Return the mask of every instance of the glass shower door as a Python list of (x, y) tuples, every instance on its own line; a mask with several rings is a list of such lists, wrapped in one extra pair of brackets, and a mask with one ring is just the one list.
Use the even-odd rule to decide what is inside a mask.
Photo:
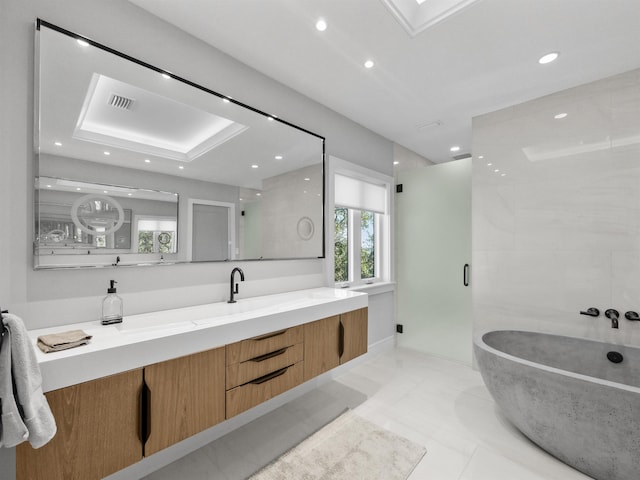
[(396, 193), (397, 225), (396, 233), (398, 290), (397, 298), (398, 323), (402, 324), (405, 333), (398, 335), (398, 345), (466, 363), (470, 365), (472, 361), (472, 332), (470, 271), (471, 243), (471, 158), (442, 164), (399, 172), (397, 183), (402, 185), (402, 193)]

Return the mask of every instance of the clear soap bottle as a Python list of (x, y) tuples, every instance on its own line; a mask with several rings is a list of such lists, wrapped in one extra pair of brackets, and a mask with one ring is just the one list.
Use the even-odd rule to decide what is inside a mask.
[(110, 324), (121, 323), (123, 318), (123, 303), (121, 298), (116, 293), (115, 283), (118, 283), (114, 280), (110, 280), (110, 288), (108, 288), (107, 293), (102, 303), (102, 325), (108, 325)]

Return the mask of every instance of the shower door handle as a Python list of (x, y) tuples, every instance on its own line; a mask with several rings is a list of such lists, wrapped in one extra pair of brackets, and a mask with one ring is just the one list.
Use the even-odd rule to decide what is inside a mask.
[(470, 264), (466, 263), (463, 268), (463, 284), (465, 287), (469, 286), (469, 265)]

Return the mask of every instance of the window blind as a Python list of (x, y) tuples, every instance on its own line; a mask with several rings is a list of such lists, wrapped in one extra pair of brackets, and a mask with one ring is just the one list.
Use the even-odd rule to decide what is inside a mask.
[(378, 213), (385, 214), (387, 202), (386, 199), (386, 189), (383, 185), (379, 185), (347, 176), (335, 174), (335, 205), (338, 206), (360, 210), (372, 211)]

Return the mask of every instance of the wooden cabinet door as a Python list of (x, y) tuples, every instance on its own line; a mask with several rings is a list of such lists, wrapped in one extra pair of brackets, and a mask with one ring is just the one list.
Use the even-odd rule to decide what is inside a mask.
[(49, 392), (46, 396), (57, 423), (57, 433), (51, 441), (39, 449), (34, 449), (27, 443), (20, 444), (16, 451), (17, 480), (98, 480), (142, 459), (142, 443), (139, 436), (140, 416), (140, 394), (142, 386), (142, 368), (122, 373)]
[(360, 309), (345, 313), (340, 316), (340, 320), (342, 325), (343, 347), (343, 351), (340, 360), (341, 365), (367, 352), (368, 344), (368, 307)]
[(219, 348), (162, 362), (144, 368), (144, 379), (148, 393), (148, 412), (147, 439), (143, 450), (146, 457), (225, 420), (225, 347)]
[(340, 316), (334, 316), (328, 318), (308, 323), (304, 325), (304, 377), (305, 381), (310, 379), (327, 371), (338, 366), (340, 361), (339, 350)]

